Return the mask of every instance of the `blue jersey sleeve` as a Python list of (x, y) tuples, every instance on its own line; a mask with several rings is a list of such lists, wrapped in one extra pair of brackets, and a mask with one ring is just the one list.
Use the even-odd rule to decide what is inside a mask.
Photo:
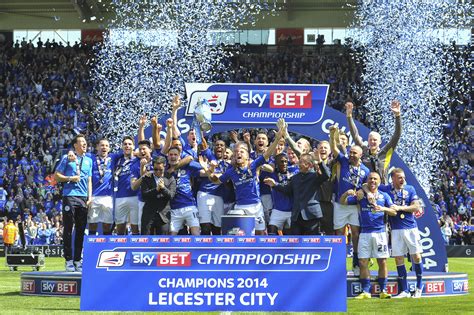
[(216, 159), (214, 155), (209, 148), (203, 151), (201, 151), (201, 155), (205, 157), (210, 161), (216, 161)]
[(190, 175), (193, 177), (199, 177), (200, 175), (200, 170), (204, 169), (203, 168), (198, 162), (192, 161), (191, 162), (186, 168), (190, 171)]
[(410, 204), (414, 201), (419, 200), (419, 198), (414, 187), (412, 186), (408, 186), (407, 184), (406, 188), (409, 192), (409, 197), (408, 204)]
[(338, 152), (340, 153), (336, 156), (336, 161), (341, 162), (347, 162), (348, 160), (348, 159), (342, 152)]
[(262, 156), (260, 156), (252, 162), (250, 166), (251, 171), (255, 174), (257, 168), (262, 165), (266, 163), (266, 161), (264, 157)]
[(380, 184), (382, 185), (379, 185), (378, 189), (383, 192), (388, 193), (391, 191), (391, 185), (386, 185)]
[(349, 196), (347, 199), (347, 204), (350, 205), (356, 205), (357, 203), (357, 197), (355, 196)]
[(234, 171), (232, 167), (230, 167), (224, 174), (220, 176), (219, 180), (223, 183), (226, 183), (230, 179), (233, 172)]
[(136, 179), (140, 178), (140, 168), (141, 164), (139, 162), (137, 163), (133, 163), (132, 167), (131, 168), (131, 178), (135, 178)]
[(122, 151), (120, 150), (119, 152), (115, 153), (108, 154), (111, 159), (111, 163), (112, 169), (115, 169), (116, 165), (118, 162), (120, 158), (124, 157), (124, 155)]
[(60, 172), (61, 174), (66, 175), (65, 173), (66, 171), (66, 167), (68, 162), (67, 157), (67, 155), (64, 155), (61, 160), (58, 166), (57, 165), (56, 171)]
[(392, 200), (388, 194), (384, 192), (381, 193), (383, 194), (385, 201), (385, 207), (391, 207), (393, 205), (393, 201)]

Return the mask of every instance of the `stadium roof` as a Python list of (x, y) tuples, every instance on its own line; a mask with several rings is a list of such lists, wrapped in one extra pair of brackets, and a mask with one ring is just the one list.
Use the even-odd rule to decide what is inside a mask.
[[(103, 23), (111, 13), (106, 10), (107, 4), (112, 0), (1, 0), (0, 5), (0, 29), (26, 29), (30, 28), (49, 29), (70, 29), (99, 28), (103, 27)], [(282, 12), (276, 17), (270, 17), (260, 21), (254, 28), (293, 27), (344, 27), (349, 24), (351, 13), (358, 0), (276, 0), (282, 5)]]

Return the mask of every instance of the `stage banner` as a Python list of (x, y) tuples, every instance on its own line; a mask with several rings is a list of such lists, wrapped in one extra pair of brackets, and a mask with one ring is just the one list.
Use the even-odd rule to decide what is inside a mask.
[(283, 118), (290, 124), (314, 125), (322, 119), (324, 111), (329, 85), (321, 84), (306, 85), (292, 84), (285, 85), (269, 84), (217, 84), (195, 83), (186, 85), (186, 90), (188, 97), (189, 105), (186, 109), (185, 115), (189, 117), (193, 116), (195, 107), (200, 99), (206, 99), (210, 106), (213, 124), (227, 124), (247, 122), (274, 125), (279, 118)]
[(343, 312), (347, 310), (346, 299), (347, 284), (345, 242), (342, 237), (240, 237), (230, 236), (208, 237), (178, 237), (156, 236), (98, 237), (86, 237), (84, 248), (84, 261), (82, 277), (81, 311), (157, 311), (161, 312), (180, 311), (208, 312), (214, 311)]

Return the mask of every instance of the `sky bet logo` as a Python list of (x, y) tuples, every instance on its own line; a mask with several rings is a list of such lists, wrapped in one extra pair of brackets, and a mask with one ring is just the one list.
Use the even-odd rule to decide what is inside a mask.
[(153, 266), (151, 265), (162, 267), (191, 267), (191, 253), (189, 252), (132, 252), (132, 265), (137, 266)]
[(78, 293), (77, 288), (78, 288), (77, 283), (78, 282), (72, 281), (56, 281), (44, 280), (42, 281), (41, 282), (41, 293), (58, 294), (69, 294), (74, 295)]
[(458, 293), (464, 292), (468, 292), (468, 280), (453, 280), (452, 284), (453, 292)]
[(311, 91), (293, 90), (238, 90), (240, 100), (239, 103), (240, 107), (260, 108), (265, 107), (277, 109), (308, 109), (312, 108), (312, 96)]

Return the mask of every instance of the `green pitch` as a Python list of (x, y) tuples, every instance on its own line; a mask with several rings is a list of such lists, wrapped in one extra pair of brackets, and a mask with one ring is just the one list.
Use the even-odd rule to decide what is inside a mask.
[[(441, 297), (417, 299), (383, 300), (375, 298), (360, 301), (348, 300), (348, 313), (391, 314), (443, 314), (474, 314), (474, 259), (468, 258), (450, 258), (449, 263), (450, 271), (467, 273), (469, 277), (470, 294), (456, 297)], [(5, 258), (0, 258), (0, 314), (31, 314), (35, 315), (44, 314), (97, 314), (97, 312), (79, 312), (79, 298), (33, 297), (20, 296), (20, 276), (21, 272), (31, 271), (31, 268), (24, 267), (15, 272), (11, 272), (5, 265)], [(45, 271), (51, 271), (64, 270), (64, 260), (60, 258), (47, 258)], [(395, 270), (394, 259), (390, 259), (389, 270)], [(125, 312), (105, 312), (102, 314), (121, 314)], [(127, 312), (127, 314), (149, 314), (145, 313)], [(231, 314), (252, 314), (234, 312)], [(376, 266), (370, 268), (375, 270)], [(348, 268), (350, 263), (348, 259)], [(182, 314), (177, 312), (175, 314)]]

